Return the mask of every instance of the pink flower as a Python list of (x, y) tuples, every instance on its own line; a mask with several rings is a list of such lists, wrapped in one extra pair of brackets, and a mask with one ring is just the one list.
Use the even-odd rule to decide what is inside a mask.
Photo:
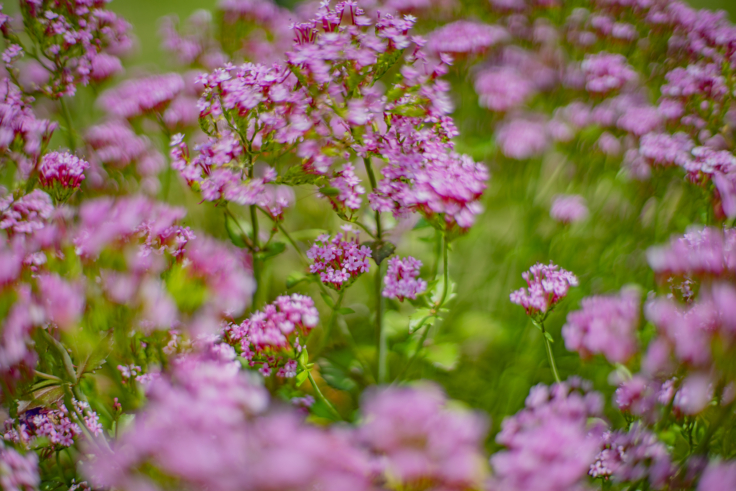
[(402, 302), (406, 298), (414, 299), (426, 290), (428, 284), (419, 277), (422, 262), (410, 256), (402, 259), (397, 256), (389, 259), (387, 273), (384, 279), (385, 286), (382, 292), (383, 297), (395, 298)]
[(366, 246), (361, 246), (358, 242), (357, 233), (354, 238), (349, 238), (348, 234), (353, 231), (348, 227), (344, 233), (339, 233), (331, 240), (329, 235), (321, 235), (307, 252), (307, 257), (314, 262), (310, 267), (310, 272), (319, 274), (322, 282), (334, 289), (340, 290), (352, 284), (359, 275), (369, 270), (368, 260), (372, 254), (370, 248)]
[(522, 288), (510, 294), (510, 302), (523, 306), (529, 316), (544, 315), (565, 297), (570, 287), (578, 285), (578, 280), (575, 275), (550, 262), (549, 266), (538, 263), (522, 274), (528, 285), (528, 288)]
[(89, 163), (69, 153), (51, 152), (43, 156), (39, 169), (39, 178), (43, 186), (47, 187), (60, 186), (64, 188), (78, 188), (85, 177), (83, 172), (89, 167)]
[(577, 351), (585, 358), (597, 353), (604, 354), (611, 363), (626, 363), (637, 351), (636, 331), (639, 321), (640, 295), (636, 290), (629, 290), (623, 289), (619, 295), (613, 296), (600, 296), (584, 298), (581, 304), (582, 310), (569, 313), (567, 317), (567, 322), (563, 328), (562, 333), (567, 349), (571, 351)]
[(584, 198), (579, 195), (556, 195), (550, 210), (550, 216), (555, 220), (561, 223), (571, 223), (583, 221), (588, 217), (589, 212)]

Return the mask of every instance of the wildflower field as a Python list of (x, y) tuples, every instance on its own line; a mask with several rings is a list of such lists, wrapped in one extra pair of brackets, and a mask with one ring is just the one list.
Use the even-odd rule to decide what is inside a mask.
[(220, 491), (508, 491), (669, 490), (736, 491), (736, 24), (736, 2), (666, 0), (279, 0), (16, 0), (2, 4), (0, 94), (0, 490)]

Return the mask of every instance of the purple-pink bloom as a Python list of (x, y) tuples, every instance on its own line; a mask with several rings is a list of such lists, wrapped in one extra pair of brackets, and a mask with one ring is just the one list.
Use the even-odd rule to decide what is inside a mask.
[(427, 287), (427, 282), (418, 277), (422, 262), (410, 256), (403, 259), (397, 256), (389, 259), (387, 273), (384, 279), (385, 286), (382, 292), (383, 296), (389, 298), (395, 298), (402, 302), (406, 298), (415, 299), (417, 295), (423, 293)]
[(480, 54), (489, 48), (510, 38), (509, 33), (502, 26), (490, 25), (474, 21), (460, 20), (442, 26), (429, 34), (426, 47), (430, 52), (437, 53), (464, 54)]
[(736, 230), (729, 228), (720, 229), (709, 227), (691, 227), (684, 236), (673, 237), (668, 245), (653, 247), (647, 251), (647, 258), (650, 266), (658, 275), (665, 276), (723, 277), (732, 275), (736, 273)]
[(642, 136), (640, 142), (639, 153), (646, 158), (653, 164), (662, 165), (677, 165), (683, 167), (692, 159), (690, 152), (694, 148), (694, 144), (690, 138), (685, 133), (679, 132), (674, 134), (660, 133), (652, 132)]
[(507, 66), (489, 68), (481, 71), (475, 77), (475, 89), (479, 97), (479, 105), (494, 111), (504, 112), (522, 105), (536, 92), (536, 87), (533, 81), (513, 67)]
[(178, 95), (184, 90), (184, 80), (177, 72), (163, 75), (155, 75), (142, 78), (128, 80), (113, 88), (107, 90), (98, 98), (97, 105), (107, 113), (117, 117), (129, 119), (156, 111), (160, 112)]
[(736, 461), (716, 461), (710, 463), (702, 475), (698, 484), (697, 491), (721, 491), (729, 489), (736, 489)]
[(640, 297), (639, 292), (633, 289), (623, 289), (619, 295), (589, 297), (582, 300), (581, 305), (582, 309), (568, 314), (566, 323), (562, 330), (562, 334), (565, 341), (566, 348), (571, 351), (578, 351), (584, 359), (598, 353), (603, 354), (611, 363), (626, 363), (637, 351), (636, 331), (639, 321)]
[(83, 172), (89, 167), (89, 163), (70, 153), (51, 152), (44, 155), (39, 166), (39, 179), (42, 185), (46, 187), (50, 187), (59, 186), (65, 188), (78, 188), (85, 177)]
[(311, 297), (295, 294), (290, 296), (280, 296), (273, 303), (254, 313), (240, 324), (231, 323), (225, 326), (222, 332), (225, 342), (238, 348), (239, 353), (253, 366), (260, 365), (265, 368), (278, 370), (277, 376), (285, 378), (295, 377), (297, 364), (295, 359), (301, 351), (300, 338), (305, 341), (310, 331), (318, 325), (319, 314)]
[(654, 489), (661, 489), (674, 474), (675, 469), (672, 463), (666, 446), (658, 440), (656, 436), (645, 428), (641, 423), (635, 423), (628, 432), (620, 431), (608, 431), (603, 434), (601, 443), (602, 447), (594, 463), (590, 466), (589, 475), (595, 478), (613, 478), (616, 482), (633, 483), (646, 478)]
[(585, 199), (579, 195), (557, 195), (554, 198), (550, 211), (550, 216), (555, 220), (561, 223), (573, 223), (583, 221), (588, 217), (589, 213)]
[(11, 447), (0, 442), (0, 488), (7, 491), (32, 491), (37, 489), (40, 484), (40, 478), (38, 470), (38, 458), (35, 452), (29, 451), (25, 454), (21, 454)]
[(531, 267), (529, 271), (523, 273), (522, 278), (526, 280), (528, 288), (522, 288), (510, 294), (510, 302), (523, 306), (529, 316), (545, 314), (550, 310), (566, 296), (570, 287), (578, 285), (578, 279), (573, 273), (569, 272), (550, 262), (549, 266), (539, 263)]
[(429, 489), (472, 489), (480, 487), (483, 476), (482, 440), (486, 429), (485, 421), (478, 415), (448, 407), (444, 394), (435, 386), (419, 387), (400, 387), (379, 389), (369, 393), (362, 406), (363, 423), (358, 429), (358, 437), (380, 460), (378, 464), (385, 475), (395, 479), (403, 488), (412, 489), (420, 485)]
[(516, 118), (501, 125), (496, 132), (496, 138), (503, 154), (507, 157), (518, 160), (523, 160), (538, 156), (545, 152), (550, 146), (550, 138), (545, 122), (533, 119), (521, 118)]
[(70, 283), (62, 279), (58, 274), (41, 274), (37, 279), (40, 303), (44, 310), (48, 320), (62, 330), (68, 330), (76, 327), (83, 313), (85, 305), (84, 289), (80, 283)]
[(573, 379), (550, 387), (541, 384), (532, 388), (526, 400), (526, 407), (515, 415), (504, 420), (496, 441), (508, 449), (493, 454), (491, 461), (494, 472), (490, 489), (502, 489), (508, 491), (525, 491), (529, 490), (564, 491), (582, 489), (590, 466), (594, 462), (600, 447), (599, 438), (588, 427), (589, 418), (599, 417), (603, 408), (603, 399), (597, 392), (589, 392), (589, 383)]
[(348, 225), (344, 233), (338, 233), (331, 239), (329, 235), (321, 235), (307, 252), (307, 257), (314, 262), (310, 266), (310, 273), (318, 273), (323, 283), (337, 290), (341, 290), (354, 282), (360, 274), (367, 272), (370, 266), (368, 260), (372, 255), (371, 248), (359, 244), (357, 235), (351, 239), (348, 234), (353, 231)]
[(608, 93), (621, 88), (627, 83), (637, 79), (637, 75), (624, 56), (619, 54), (612, 54), (604, 52), (599, 53), (586, 56), (581, 65), (583, 71), (586, 79), (586, 90), (593, 93)]

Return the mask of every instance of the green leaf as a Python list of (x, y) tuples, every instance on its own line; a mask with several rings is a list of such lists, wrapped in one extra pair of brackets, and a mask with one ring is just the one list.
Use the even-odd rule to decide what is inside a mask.
[(385, 259), (392, 255), (395, 250), (395, 246), (391, 243), (387, 241), (369, 241), (361, 244), (367, 246), (372, 250), (372, 257), (378, 266)]
[(258, 255), (260, 259), (267, 259), (274, 256), (278, 255), (282, 253), (287, 249), (285, 243), (277, 241), (271, 244), (264, 250), (259, 252)]
[(546, 338), (550, 343), (554, 343), (554, 340), (551, 334), (550, 333), (545, 331), (544, 334)]
[(297, 360), (299, 365), (303, 367), (307, 367), (308, 363), (308, 352), (306, 347), (304, 347), (301, 352)]
[(337, 312), (343, 315), (346, 315), (355, 313), (356, 312), (352, 309), (347, 307), (344, 307), (339, 309), (338, 308)]
[(320, 193), (325, 196), (337, 196), (340, 194), (340, 190), (338, 188), (332, 187), (323, 187), (319, 189)]
[(426, 308), (422, 308), (415, 311), (409, 318), (409, 332), (414, 333), (419, 327), (423, 319), (430, 317), (424, 322), (424, 326), (431, 326), (434, 321), (430, 309)]
[(427, 348), (426, 360), (436, 367), (446, 371), (450, 371), (456, 368), (459, 361), (460, 353), (459, 346), (455, 343), (442, 343), (440, 344), (436, 344)]
[(331, 308), (334, 308), (334, 302), (333, 300), (327, 293), (323, 292), (322, 291), (321, 295), (326, 304)]
[(299, 272), (295, 272), (290, 274), (286, 281), (286, 288), (288, 289), (293, 287), (300, 283), (311, 280), (311, 277), (303, 273)]
[(232, 243), (239, 248), (244, 248), (249, 247), (243, 234), (244, 231), (249, 237), (252, 233), (251, 225), (247, 222), (243, 221), (235, 221), (227, 212), (225, 215), (225, 227), (228, 235)]
[(18, 406), (19, 414), (35, 408), (48, 408), (53, 406), (64, 398), (65, 391), (60, 385), (55, 385), (36, 390), (33, 394), (33, 399), (30, 401), (19, 401)]
[(299, 387), (308, 379), (309, 371), (305, 369), (296, 374), (295, 381), (297, 387)]

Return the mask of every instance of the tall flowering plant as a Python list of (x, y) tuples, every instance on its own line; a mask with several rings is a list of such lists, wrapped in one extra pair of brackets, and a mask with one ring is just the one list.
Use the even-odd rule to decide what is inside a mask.
[[(0, 15), (3, 46), (0, 98), (0, 488), (11, 490), (482, 490), (735, 490), (736, 346), (736, 199), (734, 141), (736, 30), (722, 14), (695, 10), (676, 0), (493, 0), (472, 5), (451, 0), (306, 2), (290, 10), (266, 0), (221, 0), (214, 13), (199, 11), (180, 23), (174, 15), (161, 21), (162, 47), (179, 68), (165, 74), (132, 69), (123, 56), (134, 44), (132, 26), (99, 0), (23, 0)], [(530, 266), (523, 287), (513, 292), (517, 272)], [(539, 331), (524, 329), (524, 314)]]

